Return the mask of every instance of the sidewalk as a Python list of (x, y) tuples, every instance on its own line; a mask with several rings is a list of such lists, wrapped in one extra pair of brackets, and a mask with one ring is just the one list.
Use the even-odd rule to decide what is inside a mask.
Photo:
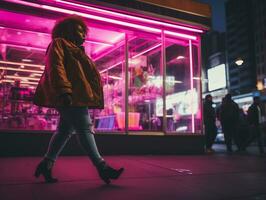
[(59, 178), (59, 182), (55, 184), (43, 184), (42, 179), (36, 180), (33, 176), (34, 168), (41, 158), (40, 157), (10, 158), (0, 158), (0, 200), (68, 200), (72, 199), (79, 200), (105, 200), (109, 199), (114, 200), (188, 200), (192, 199), (199, 200), (262, 200), (266, 200), (266, 157), (259, 157), (255, 151), (248, 149), (248, 155), (237, 155), (239, 154), (228, 155), (223, 152), (223, 145), (216, 145), (217, 153), (212, 155), (182, 156), (154, 156), (150, 155), (142, 156), (106, 156), (105, 159), (114, 167), (125, 166), (125, 171), (119, 180), (115, 181), (109, 186), (103, 184), (89, 160), (85, 156), (67, 157), (60, 157), (57, 162), (54, 169), (54, 175)]

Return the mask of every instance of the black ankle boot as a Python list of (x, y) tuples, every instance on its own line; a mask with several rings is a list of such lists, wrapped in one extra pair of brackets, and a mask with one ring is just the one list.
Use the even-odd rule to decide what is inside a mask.
[(118, 179), (120, 175), (121, 175), (124, 170), (124, 168), (121, 168), (117, 170), (112, 168), (106, 164), (101, 164), (103, 165), (97, 168), (98, 170), (99, 175), (103, 181), (107, 184), (110, 184), (111, 180), (109, 179)]
[(34, 175), (37, 179), (40, 175), (43, 175), (44, 178), (46, 183), (56, 183), (58, 180), (57, 179), (52, 177), (52, 169), (53, 161), (52, 161), (45, 159), (39, 163), (35, 171)]

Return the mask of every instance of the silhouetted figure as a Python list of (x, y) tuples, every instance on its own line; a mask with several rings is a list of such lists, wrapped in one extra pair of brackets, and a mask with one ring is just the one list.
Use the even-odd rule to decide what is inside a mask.
[(256, 139), (257, 139), (259, 150), (260, 154), (264, 154), (264, 146), (262, 126), (263, 120), (263, 110), (260, 104), (260, 98), (256, 96), (256, 97), (253, 98), (253, 104), (249, 107), (248, 112), (248, 120), (250, 128), (250, 134), (251, 134), (246, 144), (246, 148), (252, 142)]
[(235, 141), (238, 147), (239, 147), (238, 151), (244, 151), (246, 150), (245, 146), (249, 137), (249, 126), (248, 121), (247, 114), (245, 114), (244, 110), (240, 108), (239, 111), (239, 117), (238, 130), (236, 134)]
[(231, 98), (231, 94), (227, 94), (221, 107), (220, 115), (222, 128), (224, 134), (226, 147), (227, 147), (227, 151), (228, 153), (232, 153), (232, 140), (236, 141), (235, 140), (235, 138), (237, 133), (239, 118), (239, 108), (237, 104)]
[(82, 45), (84, 42), (87, 31), (87, 27), (83, 19), (77, 16), (70, 16), (58, 21), (55, 25), (52, 32), (52, 41), (48, 47), (46, 57), (45, 69), (37, 87), (34, 99), (34, 103), (39, 106), (54, 108), (59, 112), (60, 118), (56, 132), (51, 138), (48, 149), (43, 160), (38, 165), (35, 172), (36, 177), (43, 175), (46, 182), (51, 183), (57, 182), (57, 179), (52, 177), (52, 167), (58, 156), (67, 142), (71, 137), (74, 130), (82, 146), (98, 171), (100, 177), (106, 184), (110, 183), (111, 179), (117, 179), (123, 171), (123, 168), (116, 170), (110, 167), (104, 160), (98, 151), (94, 137), (94, 133), (93, 126), (88, 109), (101, 109), (104, 107), (103, 94), (103, 89), (100, 74), (91, 58), (87, 56)]
[(216, 121), (216, 117), (215, 110), (213, 107), (212, 96), (210, 95), (206, 95), (205, 100), (203, 107), (203, 115), (204, 119), (205, 135), (206, 151), (207, 153), (211, 153), (215, 151), (212, 148), (212, 146), (214, 142), (217, 135), (217, 128), (215, 123)]

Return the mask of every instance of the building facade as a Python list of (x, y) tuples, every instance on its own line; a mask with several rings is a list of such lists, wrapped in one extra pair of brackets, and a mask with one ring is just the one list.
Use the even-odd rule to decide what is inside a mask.
[[(58, 113), (53, 109), (38, 107), (32, 104), (32, 96), (44, 69), (44, 60), (46, 48), (51, 40), (51, 31), (56, 19), (73, 14), (82, 16), (89, 26), (89, 32), (84, 45), (86, 52), (95, 62), (103, 80), (105, 107), (101, 110), (94, 110), (90, 111), (94, 119), (96, 134), (103, 138), (121, 136), (125, 136), (120, 145), (124, 145), (125, 140), (132, 142), (135, 135), (145, 142), (145, 136), (160, 136), (160, 142), (167, 136), (197, 135), (202, 139), (201, 78), (201, 35), (208, 29), (209, 21), (208, 6), (190, 1), (179, 0), (180, 4), (176, 3), (176, 10), (165, 4), (160, 6), (157, 1), (152, 2), (132, 1), (129, 7), (125, 6), (125, 1), (117, 1), (114, 5), (103, 1), (69, 1), (53, 0), (25, 1), (5, 0), (0, 10), (1, 25), (0, 29), (1, 51), (0, 69), (2, 74), (1, 83), (1, 95), (2, 103), (0, 111), (1, 118), (0, 128), (5, 134), (9, 131), (18, 132), (35, 132), (40, 133), (47, 132), (52, 134), (58, 121)], [(188, 5), (196, 9), (192, 12)], [(171, 13), (176, 13), (178, 17), (173, 17)], [(204, 8), (204, 12), (200, 13), (200, 8)]]
[(213, 97), (213, 101), (218, 104), (221, 103), (222, 98), (226, 95), (228, 91), (227, 89), (229, 84), (228, 81), (228, 73), (226, 64), (225, 45), (225, 34), (217, 31), (211, 31), (203, 35), (202, 40), (202, 83), (203, 99), (207, 94), (211, 94)]
[[(229, 83), (230, 81), (229, 89), (236, 100), (240, 102), (247, 108), (252, 102), (252, 96), (257, 95), (264, 96), (265, 90), (264, 84), (266, 63), (265, 58), (265, 45), (266, 39), (265, 35), (266, 31), (265, 26), (265, 8), (266, 2), (258, 0), (228, 0), (226, 3), (226, 45), (229, 76)], [(239, 65), (235, 64), (237, 60), (242, 60), (243, 64)]]

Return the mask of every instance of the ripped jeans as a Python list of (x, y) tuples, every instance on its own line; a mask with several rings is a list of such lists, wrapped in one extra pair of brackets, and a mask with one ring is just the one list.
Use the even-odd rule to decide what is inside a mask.
[(105, 161), (104, 160), (99, 153), (94, 137), (92, 128), (92, 124), (90, 116), (88, 112), (88, 107), (63, 107), (57, 109), (60, 115), (60, 119), (57, 128), (56, 132), (51, 138), (47, 152), (45, 155), (46, 158), (56, 161), (58, 156), (63, 149), (66, 144), (73, 134), (73, 131), (75, 131), (80, 143), (87, 154), (90, 158), (93, 164), (96, 166)]

